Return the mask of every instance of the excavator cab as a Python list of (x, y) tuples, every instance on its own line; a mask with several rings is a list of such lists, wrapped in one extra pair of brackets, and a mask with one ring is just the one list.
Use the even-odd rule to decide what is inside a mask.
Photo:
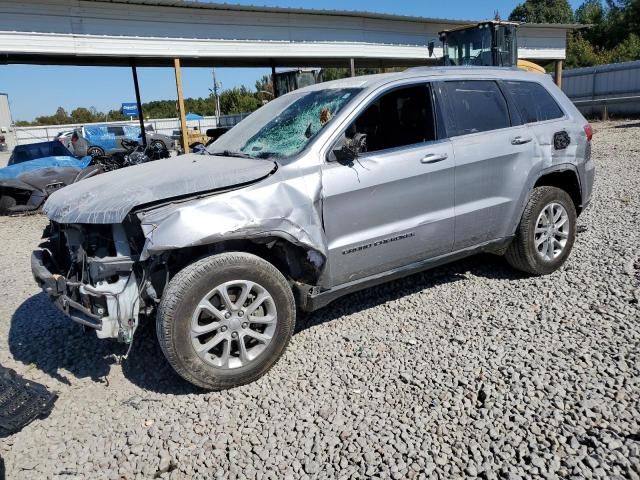
[(443, 50), (444, 66), (487, 66), (516, 67), (518, 63), (517, 30), (518, 24), (514, 22), (488, 21), (477, 24), (439, 32), (440, 39), (443, 43)]

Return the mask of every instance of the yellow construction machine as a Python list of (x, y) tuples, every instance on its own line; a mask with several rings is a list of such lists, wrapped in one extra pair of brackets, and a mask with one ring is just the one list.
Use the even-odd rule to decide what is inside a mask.
[(544, 68), (532, 62), (518, 59), (518, 48), (517, 33), (518, 23), (494, 20), (438, 32), (443, 45), (443, 54), (444, 64), (450, 66), (489, 66), (512, 67), (516, 66), (521, 69), (541, 73), (546, 73)]

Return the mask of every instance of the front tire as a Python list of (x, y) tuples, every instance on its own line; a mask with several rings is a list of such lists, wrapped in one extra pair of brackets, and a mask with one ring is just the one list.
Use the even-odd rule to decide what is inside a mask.
[(188, 381), (200, 387), (211, 390), (227, 389), (255, 381), (267, 372), (283, 354), (294, 330), (296, 315), (294, 297), (287, 280), (273, 265), (254, 255), (236, 252), (230, 252), (204, 258), (184, 268), (173, 278), (165, 289), (157, 317), (157, 333), (160, 345), (167, 359), (178, 374)]
[(572, 249), (576, 235), (576, 221), (577, 217), (574, 203), (568, 193), (556, 187), (543, 186), (534, 189), (526, 206), (514, 238), (505, 255), (506, 259), (511, 266), (519, 270), (535, 275), (545, 275), (554, 272), (564, 264)]
[(151, 147), (161, 150), (166, 150), (167, 148), (167, 147), (163, 141), (159, 140), (153, 140), (151, 143)]
[(92, 146), (87, 149), (87, 155), (88, 155), (95, 159), (95, 158), (100, 157), (105, 155), (105, 150), (100, 147)]

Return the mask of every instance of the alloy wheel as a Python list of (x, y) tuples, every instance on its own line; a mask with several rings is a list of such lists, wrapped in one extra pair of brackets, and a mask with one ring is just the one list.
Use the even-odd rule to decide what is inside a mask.
[(538, 255), (546, 261), (551, 261), (559, 257), (563, 252), (568, 240), (570, 231), (570, 226), (569, 217), (565, 207), (558, 203), (553, 202), (545, 206), (540, 213), (537, 219), (534, 235), (535, 248)]
[(277, 313), (275, 303), (270, 293), (263, 287), (257, 283), (245, 280), (235, 280), (217, 286), (201, 299), (193, 314), (191, 324), (191, 336), (192, 344), (199, 357), (212, 366), (223, 369), (233, 369), (245, 366), (255, 361), (266, 349), (273, 339), (277, 324)]

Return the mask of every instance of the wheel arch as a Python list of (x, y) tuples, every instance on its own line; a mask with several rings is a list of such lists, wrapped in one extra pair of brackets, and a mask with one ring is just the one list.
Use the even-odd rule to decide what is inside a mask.
[(545, 172), (537, 179), (533, 186), (535, 188), (545, 186), (556, 187), (566, 192), (571, 198), (574, 204), (578, 217), (582, 210), (582, 193), (580, 181), (578, 173), (574, 168), (563, 168)]
[(240, 252), (252, 254), (270, 263), (284, 275), (290, 282), (308, 285), (318, 285), (326, 264), (326, 259), (323, 254), (309, 247), (298, 245), (281, 236), (275, 235), (232, 239), (226, 239), (201, 245), (178, 248), (154, 254), (149, 260), (151, 264), (159, 262), (167, 266), (167, 282), (181, 270), (187, 266), (205, 257), (227, 252)]

